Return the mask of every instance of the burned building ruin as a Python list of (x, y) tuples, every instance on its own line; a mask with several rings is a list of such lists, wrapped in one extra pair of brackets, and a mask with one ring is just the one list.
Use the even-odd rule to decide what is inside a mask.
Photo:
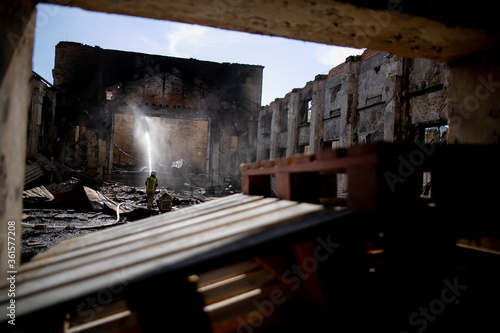
[[(499, 184), (500, 70), (498, 59), (500, 32), (493, 3), (480, 2), (473, 6), (457, 6), (450, 2), (374, 1), (114, 1), (50, 0), (46, 2), (98, 11), (176, 21), (368, 50), (359, 57), (349, 57), (346, 62), (263, 108), (250, 88), (253, 114), (243, 130), (235, 124), (233, 92), (216, 97), (183, 89), (189, 87), (215, 88), (206, 76), (187, 76), (196, 60), (171, 60), (190, 64), (179, 72), (151, 55), (128, 54), (129, 58), (139, 57), (137, 72), (121, 71), (121, 62), (96, 64), (96, 72), (78, 67), (99, 58), (88, 57), (63, 68), (80, 68), (76, 76), (61, 72), (53, 87), (30, 70), (37, 0), (21, 0), (0, 5), (2, 20), (0, 71), (0, 183), (1, 255), (1, 284), (2, 330), (29, 332), (158, 332), (158, 328), (177, 331), (220, 332), (360, 331), (395, 332), (486, 332), (498, 330), (499, 305), (491, 301), (500, 297), (500, 231), (496, 222)], [(140, 135), (131, 133), (132, 120), (148, 133), (156, 125), (165, 132), (173, 125), (207, 134), (205, 169), (190, 173), (191, 180), (216, 186), (241, 170), (243, 192), (177, 211), (122, 225), (55, 246), (25, 265), (19, 265), (23, 207), (22, 190), (26, 180), (37, 179), (42, 168), (64, 162), (90, 179), (113, 177), (132, 180), (149, 162), (178, 167), (186, 161), (200, 169), (199, 150), (186, 148), (186, 156), (173, 151), (167, 162), (138, 156), (131, 145)], [(256, 65), (256, 81), (240, 74), (233, 88), (259, 86), (263, 69)], [(186, 121), (184, 110), (200, 115), (205, 102), (215, 114)], [(233, 162), (249, 161), (231, 173), (220, 169)], [(422, 194), (422, 182), (430, 175), (433, 191)], [(78, 45), (90, 52), (121, 53)], [(163, 121), (165, 111), (179, 116)], [(342, 188), (347, 184), (347, 197), (337, 196)], [(231, 64), (213, 64), (209, 67), (230, 68)], [(134, 109), (139, 109), (139, 125), (135, 121)], [(217, 125), (210, 117), (220, 117)]]
[[(239, 164), (255, 159), (256, 151), (254, 145), (256, 133), (248, 125), (260, 108), (263, 66), (211, 62), (109, 50), (68, 42), (62, 42), (57, 45), (54, 73), (54, 89), (56, 93), (56, 118), (60, 125), (57, 146), (59, 151), (53, 153), (63, 163), (92, 177), (111, 180), (137, 186), (141, 185), (151, 169), (157, 170), (163, 186), (172, 188), (187, 183), (203, 187), (222, 185), (229, 182), (239, 185), (240, 179)], [(146, 146), (144, 135), (148, 131), (150, 146)], [(150, 162), (144, 153), (150, 149)]]
[(345, 62), (330, 70), (328, 75), (319, 75), (303, 87), (295, 89), (283, 98), (278, 98), (268, 106), (262, 107), (259, 117), (259, 142), (257, 154), (259, 160), (284, 157), (307, 152), (317, 152), (325, 149), (348, 147), (353, 144), (381, 141), (388, 142), (414, 141), (419, 138), (423, 139), (426, 131), (447, 125), (447, 116), (446, 70), (444, 64), (426, 59), (401, 57), (385, 52), (367, 50), (360, 56), (349, 56)]
[[(253, 65), (216, 63), (103, 49), (70, 42), (62, 42), (57, 45), (54, 73), (54, 86), (43, 83), (43, 79), (35, 76), (34, 103), (37, 107), (30, 114), (28, 159), (34, 160), (39, 153), (93, 177), (139, 186), (149, 171), (156, 168), (166, 187), (178, 187), (186, 183), (201, 187), (212, 187), (232, 183), (236, 189), (241, 187), (240, 164), (350, 146), (354, 144), (380, 141), (395, 142), (422, 140), (429, 142), (442, 142), (446, 139), (447, 117), (446, 70), (443, 63), (425, 59), (399, 57), (386, 52), (367, 50), (360, 56), (352, 56), (331, 70), (328, 75), (318, 75), (311, 81), (266, 106), (260, 106), (263, 66)], [(151, 130), (150, 147), (146, 146), (145, 129)], [(151, 161), (146, 157), (149, 148)]]
[(428, 143), (445, 143), (448, 130), (448, 98), (446, 88), (446, 69), (443, 63), (426, 59), (401, 57), (385, 52), (367, 50), (360, 56), (349, 56), (345, 62), (330, 70), (328, 75), (317, 75), (314, 80), (306, 83), (304, 87), (295, 89), (282, 98), (278, 98), (269, 105), (261, 108), (259, 115), (257, 150), (257, 160), (264, 160), (280, 158), (306, 153), (313, 153), (328, 149), (345, 148), (356, 144), (382, 141), (387, 142), (412, 142), (418, 140)]

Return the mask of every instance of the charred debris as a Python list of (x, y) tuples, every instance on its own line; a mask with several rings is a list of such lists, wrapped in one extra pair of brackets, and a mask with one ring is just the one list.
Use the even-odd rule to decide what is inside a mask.
[(238, 192), (229, 181), (223, 186), (201, 187), (186, 182), (173, 188), (167, 188), (160, 185), (156, 191), (152, 210), (147, 208), (145, 187), (136, 187), (113, 181), (91, 178), (60, 163), (48, 161), (43, 155), (39, 155), (35, 162), (30, 161), (26, 166), (26, 177), (23, 195), (22, 242), (22, 255), (21, 262), (27, 262), (38, 253), (42, 252), (64, 240), (85, 235), (97, 231), (136, 221), (144, 218), (177, 210)]

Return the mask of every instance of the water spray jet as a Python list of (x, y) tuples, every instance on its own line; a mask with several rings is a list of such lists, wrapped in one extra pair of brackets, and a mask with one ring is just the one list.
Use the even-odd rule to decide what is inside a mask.
[(149, 126), (147, 122), (147, 120), (145, 116), (143, 116), (142, 123), (142, 127), (145, 134), (148, 134), (149, 132)]
[(144, 134), (144, 138), (146, 142), (146, 152), (149, 172), (150, 174), (152, 170), (151, 153), (151, 141), (149, 133), (149, 125), (148, 125), (146, 117), (143, 117), (142, 122), (142, 126)]
[(155, 162), (158, 156), (158, 149), (153, 150), (153, 144), (156, 145), (159, 139), (159, 133), (157, 124), (155, 123), (156, 119), (146, 116), (143, 111), (135, 107), (132, 107), (135, 117), (135, 121), (134, 132), (136, 148), (140, 150), (141, 158), (144, 164), (142, 170), (146, 168), (149, 173), (155, 168)]

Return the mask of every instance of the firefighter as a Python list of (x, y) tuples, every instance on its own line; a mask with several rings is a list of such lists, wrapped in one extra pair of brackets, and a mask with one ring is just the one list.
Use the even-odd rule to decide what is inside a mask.
[(158, 180), (156, 177), (156, 171), (152, 170), (150, 175), (146, 180), (145, 185), (146, 185), (147, 205), (148, 209), (151, 209), (155, 194), (156, 189), (158, 185)]

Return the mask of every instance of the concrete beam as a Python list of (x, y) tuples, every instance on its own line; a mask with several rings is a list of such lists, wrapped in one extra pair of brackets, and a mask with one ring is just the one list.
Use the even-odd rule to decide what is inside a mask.
[[(365, 48), (387, 51), (400, 56), (427, 58), (445, 62), (492, 47), (499, 41), (499, 33), (494, 24), (480, 24), (484, 21), (469, 15), (469, 9), (475, 6), (460, 6), (445, 0), (450, 6), (436, 5), (426, 0), (424, 6), (413, 4), (408, 0), (387, 0), (374, 1), (352, 0), (339, 1), (323, 0), (308, 1), (226, 0), (171, 0), (167, 1), (159, 0), (130, 1), (120, 0), (48, 0), (49, 3), (62, 4), (79, 7), (90, 10), (189, 23), (259, 34), (278, 36), (306, 41), (357, 48)], [(493, 9), (494, 3), (485, 3), (480, 7), (480, 14), (497, 12)]]

